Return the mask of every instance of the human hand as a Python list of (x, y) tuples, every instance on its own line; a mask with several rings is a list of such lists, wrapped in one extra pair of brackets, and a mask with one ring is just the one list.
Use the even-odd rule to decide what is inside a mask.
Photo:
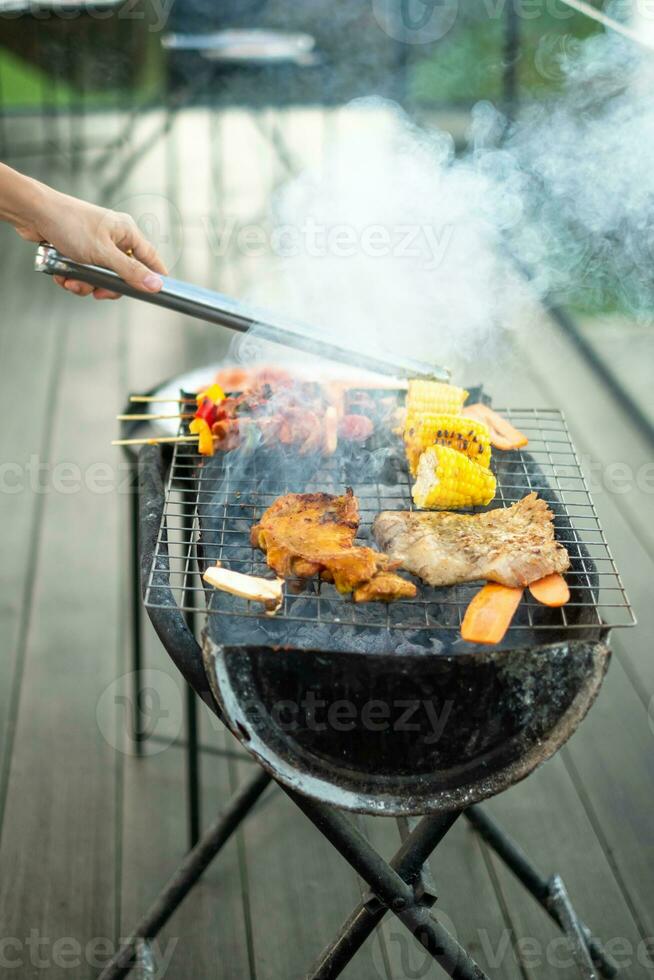
[[(154, 246), (146, 239), (130, 215), (106, 209), (58, 192), (44, 185), (34, 182), (35, 186), (28, 211), (13, 222), (18, 234), (29, 241), (50, 243), (64, 255), (76, 261), (110, 268), (131, 285), (146, 292), (157, 292), (163, 285), (159, 274), (166, 274), (166, 269)], [(76, 295), (85, 296), (93, 294), (96, 299), (117, 299), (120, 294), (104, 289), (95, 288), (79, 281), (61, 276), (54, 276), (57, 285)]]

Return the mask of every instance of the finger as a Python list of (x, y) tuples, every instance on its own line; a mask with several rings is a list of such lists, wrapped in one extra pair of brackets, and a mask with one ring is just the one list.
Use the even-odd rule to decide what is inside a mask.
[(135, 221), (130, 221), (128, 227), (124, 229), (120, 240), (115, 243), (125, 252), (132, 255), (154, 272), (158, 272), (162, 276), (168, 275), (168, 271), (161, 257), (152, 243), (148, 241)]
[(62, 288), (65, 288), (65, 277), (60, 275), (55, 275), (54, 277), (53, 275), (53, 280), (56, 284)]
[(93, 287), (85, 283), (71, 279), (65, 279), (64, 283), (64, 287), (67, 291), (79, 296), (85, 297), (90, 295), (93, 291)]
[(164, 264), (163, 260), (152, 243), (142, 236), (140, 232), (137, 232), (137, 238), (131, 248), (136, 258), (154, 272), (158, 272), (162, 276), (168, 275), (168, 270)]
[(107, 254), (107, 263), (124, 281), (136, 288), (148, 292), (157, 292), (164, 286), (160, 276), (153, 272), (135, 257), (126, 255), (113, 242)]
[(97, 288), (93, 290), (93, 295), (96, 300), (115, 300), (121, 298), (121, 294), (105, 289)]

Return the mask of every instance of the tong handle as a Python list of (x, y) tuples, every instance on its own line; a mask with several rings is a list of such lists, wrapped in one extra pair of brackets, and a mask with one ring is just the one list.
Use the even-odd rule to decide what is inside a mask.
[(163, 287), (157, 292), (147, 292), (132, 287), (111, 270), (97, 266), (77, 262), (61, 255), (53, 246), (42, 244), (36, 249), (35, 270), (48, 274), (73, 278), (97, 288), (105, 289), (244, 333), (256, 326), (256, 338), (301, 350), (312, 355), (322, 357), (379, 374), (402, 378), (425, 378), (446, 382), (450, 380), (450, 371), (445, 368), (405, 357), (380, 356), (343, 348), (317, 336), (316, 329), (243, 303), (223, 294), (162, 275)]

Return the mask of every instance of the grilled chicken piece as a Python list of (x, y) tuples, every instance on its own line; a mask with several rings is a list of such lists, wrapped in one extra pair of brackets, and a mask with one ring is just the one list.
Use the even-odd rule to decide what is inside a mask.
[(399, 598), (414, 598), (416, 594), (416, 585), (392, 572), (380, 571), (372, 579), (354, 589), (354, 601), (358, 603), (372, 601), (382, 601), (389, 602)]
[[(339, 591), (345, 593), (367, 587), (370, 593), (362, 592), (357, 600), (380, 599), (385, 601), (416, 594), (415, 585), (391, 572), (400, 563), (370, 548), (355, 546), (354, 541), (359, 523), (358, 502), (349, 488), (342, 497), (321, 493), (284, 495), (276, 500), (264, 513), (260, 522), (251, 528), (251, 544), (266, 552), (267, 563), (277, 574), (285, 578), (308, 578), (319, 574), (324, 580), (333, 582)], [(377, 577), (383, 575), (375, 585)]]
[(533, 492), (512, 506), (474, 515), (465, 515), (446, 512), (381, 512), (373, 523), (373, 534), (378, 545), (403, 567), (433, 586), (446, 586), (476, 580), (492, 581), (511, 587), (522, 587), (549, 574), (563, 572), (571, 565), (567, 551), (554, 537), (553, 515), (545, 502)]

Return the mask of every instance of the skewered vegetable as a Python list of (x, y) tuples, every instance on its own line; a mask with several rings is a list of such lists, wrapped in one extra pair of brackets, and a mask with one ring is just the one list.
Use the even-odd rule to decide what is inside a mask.
[(488, 583), (477, 593), (469, 604), (462, 622), (461, 631), (462, 638), (469, 642), (485, 644), (494, 644), (501, 641), (509, 627), (523, 595), (523, 589), (510, 587), (494, 583)]
[(411, 425), (415, 418), (428, 414), (444, 413), (459, 414), (468, 395), (467, 391), (456, 386), (427, 380), (414, 379), (409, 381), (406, 405), (407, 412), (406, 423), (407, 427)]
[(492, 471), (474, 462), (462, 453), (447, 446), (435, 446), (424, 451), (418, 461), (417, 478), (412, 490), (413, 501), (420, 508), (453, 509), (488, 504), (494, 498), (496, 487), (496, 480)]
[(216, 384), (213, 384), (203, 391), (198, 393), (196, 400), (198, 405), (201, 405), (204, 400), (208, 399), (216, 404), (224, 400), (226, 396), (220, 385)]
[(436, 444), (447, 446), (460, 452), (481, 466), (488, 468), (490, 464), (491, 450), (489, 429), (482, 423), (459, 415), (441, 413), (423, 415), (406, 428), (405, 433), (406, 452), (411, 474), (416, 474), (420, 457), (424, 450)]
[(189, 431), (194, 434), (197, 434), (199, 438), (198, 443), (198, 451), (200, 455), (214, 455), (214, 440), (212, 432), (206, 420), (202, 418), (194, 418), (189, 425)]

